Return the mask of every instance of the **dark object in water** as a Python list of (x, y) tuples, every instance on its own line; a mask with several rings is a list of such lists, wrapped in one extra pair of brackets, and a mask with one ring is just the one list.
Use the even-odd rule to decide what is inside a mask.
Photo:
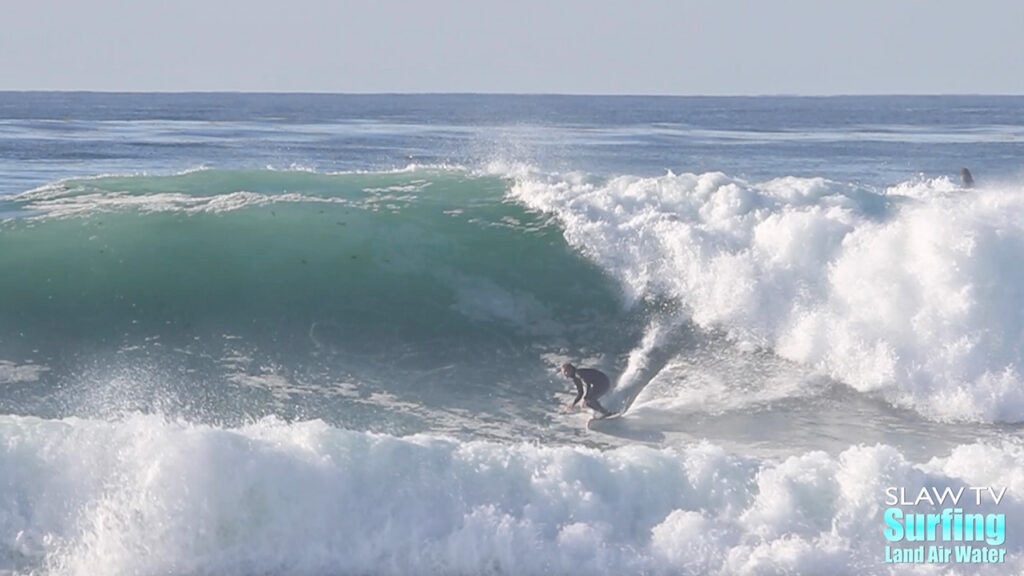
[(971, 172), (966, 168), (961, 169), (961, 176), (962, 186), (965, 188), (973, 188), (974, 182)]

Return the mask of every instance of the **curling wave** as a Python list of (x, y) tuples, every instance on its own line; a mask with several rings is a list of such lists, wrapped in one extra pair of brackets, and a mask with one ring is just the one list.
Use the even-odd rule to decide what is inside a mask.
[(726, 331), (733, 340), (747, 346), (767, 348), (788, 359), (812, 366), (862, 391), (879, 391), (890, 401), (939, 420), (1024, 421), (1024, 305), (1024, 281), (1019, 264), (1024, 258), (1024, 190), (1017, 185), (960, 192), (945, 179), (909, 183), (881, 192), (823, 179), (781, 178), (756, 184), (719, 173), (667, 175), (653, 178), (622, 176), (605, 181), (579, 176), (520, 175), (511, 195), (527, 206), (554, 214), (564, 223), (566, 240), (622, 282), (632, 300), (670, 299), (680, 304), (681, 313), (705, 328)]

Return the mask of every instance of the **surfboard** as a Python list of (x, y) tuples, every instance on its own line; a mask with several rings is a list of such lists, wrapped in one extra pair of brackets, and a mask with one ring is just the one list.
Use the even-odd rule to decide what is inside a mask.
[(608, 416), (598, 416), (590, 418), (587, 423), (588, 430), (596, 430), (605, 426), (612, 426), (611, 422), (620, 419), (623, 414), (619, 411)]
[(610, 421), (619, 419), (628, 411), (645, 386), (636, 386), (626, 391), (625, 395), (620, 402), (620, 409), (607, 416), (595, 416), (589, 419), (587, 425), (588, 429), (594, 429), (592, 425), (605, 421)]
[(599, 422), (613, 420), (620, 418), (624, 414), (621, 411), (610, 414), (607, 416), (594, 416), (589, 419), (587, 424), (589, 430), (593, 424)]

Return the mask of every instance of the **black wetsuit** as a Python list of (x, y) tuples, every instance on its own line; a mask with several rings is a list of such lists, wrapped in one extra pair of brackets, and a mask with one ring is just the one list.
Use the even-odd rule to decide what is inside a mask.
[(584, 405), (606, 416), (612, 414), (598, 403), (598, 399), (610, 390), (611, 386), (609, 378), (599, 370), (587, 368), (576, 368), (572, 377), (577, 390), (577, 395), (572, 405), (576, 406), (583, 398)]

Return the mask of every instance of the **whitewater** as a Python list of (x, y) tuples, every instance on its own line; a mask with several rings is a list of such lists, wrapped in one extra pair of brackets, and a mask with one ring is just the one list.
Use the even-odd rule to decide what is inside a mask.
[[(1016, 122), (1024, 99), (992, 97), (719, 98), (0, 93), (0, 574), (1012, 574), (1024, 571), (1024, 548), (1014, 535), (1024, 521), (1024, 272), (1024, 132)], [(1005, 499), (972, 506), (969, 512), (1006, 514), (1005, 561), (995, 564), (886, 564), (885, 511), (887, 489), (1005, 487)], [(629, 410), (619, 419), (588, 424), (588, 413), (562, 413), (573, 385), (555, 371), (564, 362), (600, 368), (616, 383), (604, 404)], [(967, 165), (978, 183), (967, 190), (956, 175)], [(934, 503), (912, 511), (939, 513)]]

